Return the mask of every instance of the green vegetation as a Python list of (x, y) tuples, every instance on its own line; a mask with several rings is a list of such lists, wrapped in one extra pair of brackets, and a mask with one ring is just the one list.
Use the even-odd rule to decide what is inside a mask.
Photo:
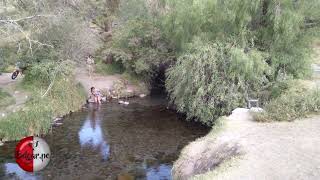
[(0, 88), (0, 108), (2, 108), (10, 105), (15, 103), (15, 99), (7, 92)]
[(105, 75), (122, 74), (124, 72), (124, 68), (123, 68), (122, 64), (116, 62), (109, 64), (107, 64), (103, 62), (98, 60), (98, 62), (97, 62), (95, 67), (95, 71), (100, 74)]
[(320, 91), (318, 88), (314, 88), (310, 87), (307, 82), (295, 81), (290, 81), (289, 87), (278, 97), (273, 99), (265, 105), (265, 112), (261, 113), (254, 114), (254, 119), (259, 122), (282, 121), (292, 121), (298, 118), (305, 117), (309, 113), (316, 112), (320, 112)]
[[(99, 44), (98, 38), (89, 33), (88, 27), (84, 18), (92, 7), (79, 4), (79, 12), (74, 10), (75, 6), (71, 4), (60, 1), (50, 0), (45, 2), (21, 0), (23, 1), (9, 1), (6, 5), (12, 7), (12, 11), (9, 13), (1, 12), (2, 19), (0, 25), (0, 36), (4, 38), (10, 38), (10, 44), (2, 40), (0, 54), (0, 72), (13, 66), (18, 62), (27, 69), (24, 73), (25, 76), (22, 82), (21, 89), (29, 91), (30, 95), (28, 100), (18, 112), (13, 112), (0, 119), (0, 139), (5, 140), (17, 140), (24, 136), (45, 134), (50, 129), (53, 117), (63, 116), (71, 111), (78, 110), (85, 101), (85, 94), (83, 88), (75, 82), (73, 72), (79, 61), (85, 60), (85, 56), (94, 52)], [(16, 36), (20, 33), (22, 36)]]
[[(259, 92), (267, 90), (278, 81), (289, 77), (302, 78), (310, 74), (310, 47), (312, 37), (317, 36), (315, 32), (320, 29), (317, 27), (310, 28), (307, 21), (320, 18), (319, 13), (312, 7), (320, 5), (315, 2), (303, 2), (283, 1), (279, 2), (269, 1), (208, 1), (204, 0), (199, 3), (186, 4), (180, 9), (181, 4), (177, 3), (177, 10), (167, 17), (173, 21), (171, 27), (167, 29), (179, 29), (172, 34), (171, 38), (183, 52), (191, 46), (195, 49), (200, 46), (193, 39), (199, 39), (204, 42), (212, 42), (227, 49), (216, 55), (213, 55), (214, 49), (201, 52), (196, 51), (183, 53), (176, 65), (169, 69), (167, 83), (171, 98), (177, 105), (179, 110), (186, 113), (189, 118), (198, 118), (202, 123), (210, 124), (220, 115), (226, 114), (249, 98), (263, 98)], [(223, 66), (213, 64), (219, 61), (223, 62)], [(201, 58), (214, 65), (206, 65)]]
[[(96, 71), (104, 75), (121, 74), (138, 82), (142, 80), (150, 86), (159, 73), (166, 72), (165, 85), (171, 102), (176, 105), (178, 111), (186, 114), (188, 119), (196, 120), (211, 126), (218, 117), (229, 114), (234, 108), (245, 105), (248, 98), (259, 98), (272, 113), (276, 103), (284, 104), (301, 102), (300, 96), (293, 93), (286, 93), (290, 88), (284, 83), (290, 79), (300, 79), (310, 76), (311, 50), (310, 46), (313, 39), (319, 37), (320, 2), (316, 0), (304, 1), (283, 0), (279, 1), (269, 0), (235, 0), (231, 1), (211, 0), (155, 0), (151, 1), (141, 0), (124, 1), (84, 0), (74, 1), (50, 0), (43, 2), (32, 0), (22, 0), (5, 3), (12, 10), (8, 13), (1, 11), (0, 37), (5, 40), (1, 41), (0, 60), (0, 72), (11, 67), (18, 61), (28, 66), (23, 85), (33, 93), (32, 99), (24, 110), (7, 118), (16, 119), (20, 116), (33, 117), (24, 114), (26, 110), (44, 122), (43, 129), (28, 130), (19, 135), (46, 132), (48, 119), (44, 118), (45, 114), (61, 115), (78, 106), (82, 97), (72, 78), (72, 68), (83, 63), (89, 54), (94, 55), (96, 62)], [(305, 111), (317, 110), (307, 101), (301, 109)], [(297, 117), (296, 115), (290, 115), (282, 120)], [(304, 98), (310, 98), (316, 94), (312, 93)], [(3, 136), (14, 137), (3, 132)], [(6, 124), (15, 123), (7, 120)], [(40, 108), (39, 105), (48, 107)]]
[(217, 117), (228, 114), (233, 109), (238, 106), (245, 106), (247, 98), (260, 98), (264, 104), (283, 92), (280, 87), (283, 80), (304, 78), (310, 76), (311, 50), (310, 46), (314, 38), (319, 37), (319, 23), (320, 15), (318, 10), (320, 6), (319, 1), (273, 1), (265, 0), (261, 1), (241, 0), (230, 1), (208, 0), (189, 0), (155, 1), (134, 0), (129, 2), (119, 1), (118, 10), (106, 16), (118, 25), (113, 28), (111, 41), (106, 42), (104, 49), (97, 54), (103, 56), (112, 57), (113, 62), (121, 63), (127, 73), (149, 82), (163, 69), (167, 69), (166, 86), (171, 100), (180, 112), (187, 114), (188, 119), (194, 119), (208, 125), (212, 124)]
[[(78, 110), (85, 101), (85, 94), (81, 86), (75, 83), (70, 70), (72, 68), (66, 64), (61, 64), (56, 70), (54, 64), (42, 63), (33, 66), (29, 71), (22, 83), (22, 88), (26, 89), (31, 92), (32, 95), (30, 99), (20, 111), (10, 114), (6, 117), (0, 120), (0, 138), (7, 140), (16, 140), (29, 135), (38, 135), (47, 133), (51, 126), (52, 118), (62, 116), (72, 111)], [(55, 83), (52, 85), (50, 89), (50, 83), (49, 79)], [(52, 75), (53, 72), (56, 79), (51, 79)], [(44, 93), (48, 90), (47, 94)]]
[(158, 28), (152, 23), (146, 20), (129, 20), (124, 27), (118, 28), (115, 34), (114, 33), (112, 48), (110, 48), (108, 54), (112, 54), (115, 62), (120, 62), (125, 68), (127, 72), (142, 79), (146, 82), (150, 81), (158, 71), (161, 66), (166, 66), (172, 59), (172, 53), (165, 41), (160, 35), (160, 29)]
[(245, 105), (245, 95), (250, 90), (257, 92), (267, 80), (264, 78), (264, 74), (270, 69), (263, 58), (263, 54), (257, 51), (251, 51), (245, 54), (241, 48), (230, 47), (230, 44), (207, 44), (203, 45), (199, 42), (194, 42), (194, 46), (186, 53), (179, 57), (176, 66), (168, 70), (167, 87), (169, 94), (174, 98), (174, 102), (177, 106), (179, 111), (186, 112), (188, 118), (192, 118), (196, 117), (202, 122), (209, 125), (220, 116), (227, 114), (232, 111), (235, 107), (241, 107)]

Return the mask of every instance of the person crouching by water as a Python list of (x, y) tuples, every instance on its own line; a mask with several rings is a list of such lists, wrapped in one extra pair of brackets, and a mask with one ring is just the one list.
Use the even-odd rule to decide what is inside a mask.
[(101, 102), (101, 98), (102, 100), (101, 95), (101, 94), (99, 90), (94, 87), (91, 87), (91, 94), (93, 99), (95, 103), (100, 104)]

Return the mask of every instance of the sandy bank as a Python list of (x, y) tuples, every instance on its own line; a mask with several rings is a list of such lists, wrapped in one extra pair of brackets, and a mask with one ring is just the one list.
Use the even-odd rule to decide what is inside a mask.
[(252, 121), (251, 114), (243, 110), (234, 111), (232, 115), (223, 120), (223, 124), (221, 128), (213, 129), (208, 135), (193, 142), (184, 148), (179, 158), (174, 164), (173, 174), (175, 179), (258, 179), (320, 179), (320, 158), (316, 158), (320, 155), (320, 116), (316, 115), (308, 118), (291, 122), (257, 123)]
[[(147, 88), (144, 83), (136, 84), (129, 82), (121, 77), (121, 75), (110, 75), (106, 76), (100, 75), (95, 73), (89, 74), (89, 71), (84, 67), (76, 69), (75, 78), (78, 82), (80, 82), (87, 92), (89, 93), (91, 87), (95, 87), (99, 89), (103, 92), (107, 92), (108, 90), (115, 91), (115, 95), (120, 95), (118, 96), (123, 97), (127, 96), (130, 97), (135, 96), (139, 96), (140, 94), (144, 94), (148, 95), (149, 94), (149, 90)], [(121, 93), (117, 91), (119, 91), (120, 90), (115, 87), (118, 82), (123, 82), (121, 81), (125, 81), (129, 84), (127, 84), (122, 88), (121, 89)]]

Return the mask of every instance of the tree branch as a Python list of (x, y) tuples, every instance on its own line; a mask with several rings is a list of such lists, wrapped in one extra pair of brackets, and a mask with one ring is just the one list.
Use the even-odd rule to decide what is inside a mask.
[(48, 87), (46, 91), (41, 97), (42, 98), (44, 98), (50, 90), (54, 84), (55, 80), (57, 74), (60, 69), (60, 68), (63, 63), (60, 63), (59, 66), (57, 66), (55, 70), (53, 75), (53, 79)]
[(17, 22), (28, 20), (40, 17), (54, 17), (54, 15), (34, 15), (32, 16), (24, 17), (17, 19), (12, 20), (14, 19), (1, 19), (0, 22), (4, 23), (8, 23)]
[[(0, 24), (7, 24), (7, 25), (12, 27), (16, 30), (17, 30), (22, 33), (26, 40), (28, 41), (29, 47), (31, 53), (31, 55), (33, 50), (32, 47), (32, 43), (37, 44), (41, 46), (47, 46), (53, 48), (55, 48), (52, 45), (44, 43), (42, 43), (36, 40), (31, 39), (29, 34), (25, 32), (23, 28), (19, 23), (19, 22), (29, 20), (36, 18), (43, 17), (53, 17), (53, 15), (35, 15), (31, 16), (23, 17), (22, 18), (11, 20), (13, 19), (2, 19), (0, 20)], [(4, 30), (0, 30), (4, 33), (6, 32)], [(10, 33), (5, 33), (8, 34)]]

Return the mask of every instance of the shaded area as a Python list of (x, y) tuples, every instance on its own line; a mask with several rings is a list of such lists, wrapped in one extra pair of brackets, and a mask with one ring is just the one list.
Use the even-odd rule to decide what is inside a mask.
[[(207, 133), (209, 129), (198, 124), (190, 122), (180, 119), (176, 113), (166, 110), (166, 101), (158, 98), (146, 98), (144, 99), (131, 99), (129, 106), (122, 106), (114, 102), (103, 105), (100, 107), (90, 106), (80, 112), (75, 113), (65, 118), (62, 126), (54, 129), (52, 134), (45, 137), (52, 151), (52, 158), (48, 167), (37, 175), (31, 178), (40, 179), (116, 179), (121, 176), (130, 177), (137, 179), (171, 179), (171, 170), (173, 162), (177, 159), (180, 151), (186, 144)], [(8, 163), (14, 163), (13, 155), (15, 143), (10, 143), (0, 148), (0, 179), (6, 179), (13, 177), (28, 177), (15, 168), (8, 168)]]
[(165, 84), (166, 76), (165, 74), (167, 67), (163, 65), (164, 66), (160, 66), (156, 74), (153, 78), (151, 82), (151, 95), (157, 95), (166, 94), (166, 89)]

